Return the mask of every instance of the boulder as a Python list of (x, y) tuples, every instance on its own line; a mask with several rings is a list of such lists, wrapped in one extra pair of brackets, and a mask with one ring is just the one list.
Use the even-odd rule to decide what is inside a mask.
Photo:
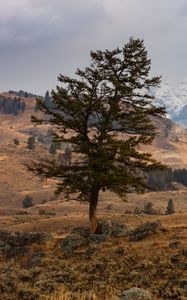
[(34, 253), (28, 260), (27, 264), (27, 268), (31, 268), (41, 265), (42, 259), (44, 256), (45, 255), (43, 251), (38, 251)]
[(83, 255), (84, 258), (90, 258), (94, 255), (99, 253), (99, 249), (95, 247), (88, 247)]
[(111, 220), (101, 220), (98, 222), (98, 226), (97, 231), (96, 233), (108, 236), (111, 236), (112, 234), (112, 224)]
[(107, 240), (107, 236), (103, 234), (90, 234), (90, 235), (87, 240), (89, 243), (101, 243), (106, 241)]
[(169, 247), (173, 249), (181, 248), (182, 246), (181, 242), (177, 241), (175, 242), (173, 242), (169, 244)]
[(87, 238), (90, 234), (90, 229), (87, 227), (76, 227), (72, 229), (71, 234), (76, 234), (81, 236), (85, 238)]
[(33, 244), (39, 244), (46, 243), (44, 242), (50, 237), (43, 233), (29, 233), (19, 232), (11, 233), (4, 231), (0, 231), (0, 252), (9, 258), (19, 255), (23, 255), (27, 254), (28, 250), (28, 246), (32, 245)]
[(163, 227), (159, 222), (155, 222), (149, 223), (150, 222), (141, 225), (130, 233), (130, 241), (137, 241), (142, 240), (156, 233), (167, 231)]
[(141, 288), (134, 287), (128, 290), (123, 291), (121, 297), (122, 300), (153, 300), (153, 298), (152, 294), (148, 291)]
[(108, 220), (100, 220), (98, 224), (98, 228), (97, 232), (101, 234), (105, 235), (109, 237), (109, 236), (116, 237), (123, 237), (128, 235), (128, 230), (125, 224), (114, 221)]
[(61, 241), (61, 242), (60, 246), (63, 251), (67, 254), (71, 254), (78, 248), (87, 244), (87, 240), (81, 236), (77, 234), (71, 234), (67, 236)]
[(129, 233), (129, 231), (126, 225), (122, 223), (114, 222), (112, 222), (112, 234), (111, 232), (112, 237), (124, 237), (128, 235)]

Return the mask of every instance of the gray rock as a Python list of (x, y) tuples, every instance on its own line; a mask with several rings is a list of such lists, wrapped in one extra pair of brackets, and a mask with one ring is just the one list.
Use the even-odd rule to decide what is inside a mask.
[(112, 222), (112, 231), (111, 235), (114, 237), (124, 237), (128, 235), (129, 233), (129, 231), (126, 225), (122, 223), (114, 222)]
[(122, 292), (121, 299), (124, 300), (153, 300), (153, 298), (152, 294), (148, 291), (145, 290), (141, 288), (137, 288), (135, 287), (133, 288), (132, 288), (128, 290)]
[(81, 236), (77, 234), (71, 234), (67, 236), (62, 240), (60, 245), (62, 250), (67, 254), (72, 254), (74, 251), (76, 249), (87, 244), (87, 240)]
[(171, 263), (176, 264), (178, 264), (182, 259), (182, 257), (180, 253), (176, 253), (176, 254), (171, 255), (170, 258)]
[(128, 230), (125, 224), (109, 220), (100, 220), (98, 224), (98, 228), (97, 232), (101, 234), (105, 235), (109, 237), (109, 236), (116, 237), (123, 237), (128, 235)]
[(107, 236), (103, 234), (92, 234), (88, 237), (87, 241), (90, 243), (101, 243), (106, 241), (107, 240)]
[(44, 252), (42, 251), (37, 251), (37, 252), (33, 254), (31, 258), (29, 258), (27, 265), (28, 268), (30, 268), (40, 265), (42, 261), (42, 259), (44, 256)]
[(4, 253), (7, 258), (13, 258), (17, 256), (21, 256), (28, 255), (28, 251), (29, 251), (28, 247), (21, 247), (11, 246), (10, 248), (10, 245), (8, 250), (8, 246), (7, 249)]
[(187, 257), (187, 249), (185, 248), (183, 248), (182, 251), (182, 255), (186, 257)]
[(75, 227), (77, 228), (73, 228), (71, 232), (71, 234), (76, 234), (81, 236), (85, 238), (87, 238), (90, 234), (90, 229), (86, 227)]
[(83, 253), (83, 257), (88, 258), (92, 257), (93, 255), (98, 253), (99, 251), (99, 249), (95, 247), (88, 247), (84, 254)]
[(137, 241), (142, 240), (149, 236), (153, 235), (153, 234), (166, 231), (163, 227), (159, 222), (155, 222), (149, 223), (149, 222), (141, 225), (130, 233), (130, 241)]
[(173, 242), (169, 244), (169, 247), (173, 249), (176, 249), (181, 247), (182, 246), (181, 242), (175, 241), (177, 242)]
[(109, 220), (100, 220), (98, 223), (98, 227), (97, 232), (100, 234), (108, 236), (111, 236), (112, 232), (112, 222)]
[(40, 244), (44, 243), (47, 239), (47, 235), (43, 233), (33, 233), (19, 232), (11, 233), (4, 231), (0, 231), (0, 250), (3, 254), (9, 258), (14, 257), (18, 255), (23, 255), (27, 254), (28, 250), (28, 246), (34, 244)]

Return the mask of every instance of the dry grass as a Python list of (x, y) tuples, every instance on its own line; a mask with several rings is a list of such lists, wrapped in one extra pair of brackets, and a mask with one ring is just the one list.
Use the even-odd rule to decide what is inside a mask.
[[(72, 295), (76, 300), (102, 300), (104, 299), (98, 298), (94, 292), (84, 293), (79, 293), (79, 292), (71, 294), (73, 293), (69, 291), (63, 287), (58, 291), (57, 291), (53, 294), (45, 298), (44, 300), (70, 300), (72, 299)], [(115, 297), (112, 298), (110, 300), (115, 300)]]
[[(169, 216), (138, 216), (128, 215), (118, 216), (114, 215), (114, 219), (126, 224), (132, 228), (147, 221), (157, 221), (161, 220), (162, 225), (166, 227), (167, 231), (156, 234), (138, 242), (130, 242), (128, 237), (120, 238), (109, 238), (106, 242), (92, 245), (97, 248), (97, 253), (87, 258), (85, 254), (89, 246), (85, 246), (77, 249), (73, 255), (66, 256), (60, 248), (60, 243), (64, 236), (63, 234), (53, 232), (53, 238), (42, 244), (32, 245), (24, 255), (9, 259), (0, 255), (0, 272), (1, 276), (0, 281), (0, 290), (8, 292), (2, 292), (2, 296), (4, 300), (32, 299), (51, 300), (113, 300), (119, 295), (121, 291), (131, 288), (135, 286), (150, 290), (156, 298), (153, 299), (173, 299), (180, 300), (180, 296), (185, 295), (181, 285), (187, 277), (185, 264), (186, 260), (186, 252), (182, 252), (187, 250), (187, 213), (182, 213)], [(26, 267), (32, 261), (32, 257), (42, 252), (44, 255), (41, 262), (28, 268)], [(181, 246), (175, 249), (169, 246), (175, 241), (180, 242)], [(80, 219), (78, 224), (72, 222), (72, 226), (81, 225)], [(178, 261), (171, 262), (172, 257), (176, 257)], [(13, 298), (16, 290), (17, 296)], [(69, 226), (67, 230), (72, 229)]]
[[(26, 142), (29, 130), (34, 129), (30, 121), (30, 116), (33, 111), (34, 101), (27, 112), (18, 117), (6, 116), (0, 116), (0, 137), (4, 144), (0, 146), (0, 214), (1, 218), (0, 229), (7, 230), (13, 232), (17, 231), (32, 232), (44, 231), (52, 234), (54, 240), (43, 245), (35, 245), (23, 256), (10, 260), (1, 256), (0, 275), (1, 273), (0, 287), (3, 291), (2, 296), (4, 300), (24, 299), (59, 300), (114, 300), (119, 291), (136, 286), (148, 289), (155, 295), (155, 299), (180, 299), (181, 287), (179, 280), (186, 280), (187, 276), (185, 265), (186, 258), (182, 253), (182, 249), (187, 249), (187, 190), (148, 193), (141, 196), (130, 194), (127, 202), (123, 202), (110, 192), (101, 193), (98, 208), (98, 216), (102, 219), (116, 220), (127, 225), (130, 229), (148, 221), (161, 221), (162, 225), (169, 231), (158, 234), (140, 242), (129, 242), (128, 238), (111, 238), (106, 242), (99, 245), (95, 245), (98, 249), (98, 254), (88, 259), (84, 257), (85, 248), (78, 249), (72, 257), (66, 258), (60, 248), (60, 241), (73, 228), (77, 226), (88, 225), (88, 207), (75, 201), (64, 202), (63, 197), (52, 202), (41, 204), (42, 200), (49, 200), (53, 194), (54, 182), (49, 180), (44, 186), (23, 167), (23, 160), (37, 156), (41, 149), (29, 153), (26, 149)], [(169, 163), (173, 166), (187, 167), (186, 143), (175, 143), (159, 137), (150, 148), (156, 158)], [(142, 209), (147, 201), (152, 201), (156, 210), (160, 211), (160, 215), (134, 215), (133, 212), (136, 207)], [(21, 216), (16, 214), (22, 209), (22, 201), (26, 193), (33, 197), (35, 206), (27, 210), (28, 215)], [(41, 251), (45, 254), (40, 264), (28, 270), (26, 266), (34, 254)], [(169, 198), (174, 200), (176, 214), (169, 216), (164, 215)], [(172, 249), (169, 245), (176, 240), (182, 244), (180, 249)], [(20, 139), (21, 145), (17, 147), (10, 145), (14, 137)], [(179, 260), (177, 265), (170, 263), (173, 255), (179, 255)], [(53, 212), (57, 215), (38, 215), (41, 209), (49, 212)], [(47, 128), (41, 127), (41, 132), (45, 132)], [(112, 207), (108, 209), (110, 203)]]

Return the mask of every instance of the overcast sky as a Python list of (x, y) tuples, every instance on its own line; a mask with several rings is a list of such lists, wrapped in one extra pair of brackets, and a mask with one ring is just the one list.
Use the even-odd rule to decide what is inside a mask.
[(44, 94), (46, 90), (54, 88), (57, 84), (57, 77), (59, 73), (73, 76), (77, 67), (86, 66), (89, 62), (89, 51), (97, 49), (111, 49), (122, 45), (127, 42), (130, 36), (143, 38), (150, 57), (152, 61), (152, 74), (163, 76), (163, 80), (176, 85), (187, 75), (187, 0), (0, 0), (0, 10), (1, 14), (0, 23), (0, 91), (12, 89), (22, 89), (39, 94)]

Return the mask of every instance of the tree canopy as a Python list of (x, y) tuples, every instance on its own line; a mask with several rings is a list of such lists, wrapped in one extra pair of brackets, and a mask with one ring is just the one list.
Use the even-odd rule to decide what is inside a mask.
[(148, 57), (143, 40), (131, 38), (121, 49), (90, 51), (91, 60), (89, 66), (84, 69), (77, 69), (75, 79), (61, 74), (58, 78), (60, 85), (52, 92), (53, 106), (49, 107), (39, 98), (38, 103), (39, 107), (45, 114), (43, 119), (32, 118), (32, 122), (43, 123), (50, 123), (53, 129), (53, 137), (54, 141), (71, 145), (71, 163), (63, 164), (57, 160), (45, 159), (33, 162), (28, 168), (37, 175), (48, 178), (53, 177), (58, 179), (57, 186), (57, 193), (63, 192), (67, 194), (75, 193), (77, 200), (89, 202), (89, 215), (92, 232), (96, 232), (97, 226), (96, 210), (100, 191), (107, 189), (124, 198), (130, 189), (140, 193), (144, 192), (146, 187), (144, 172), (155, 169), (163, 169), (165, 166), (153, 159), (151, 154), (140, 150), (141, 145), (151, 144), (157, 131), (153, 124), (152, 119), (161, 117), (165, 115), (165, 108), (154, 105), (154, 97), (150, 92), (150, 88), (160, 86), (160, 77), (149, 77), (151, 61)]

